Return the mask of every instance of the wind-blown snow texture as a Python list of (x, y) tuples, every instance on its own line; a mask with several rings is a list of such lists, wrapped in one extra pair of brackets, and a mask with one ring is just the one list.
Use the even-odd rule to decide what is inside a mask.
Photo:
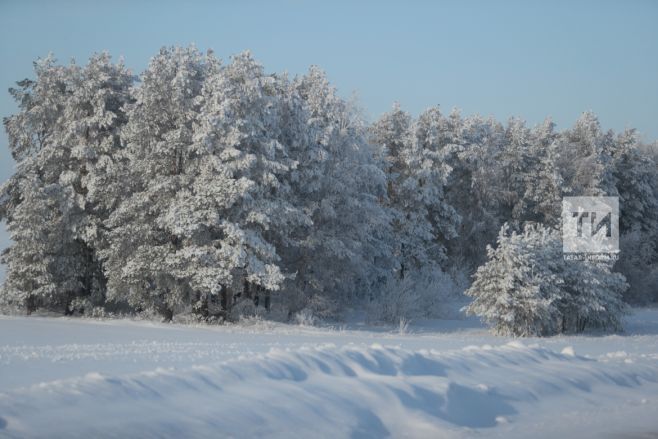
[[(611, 437), (656, 434), (658, 425), (658, 311), (640, 311), (627, 322), (631, 335), (560, 337), (515, 341), (486, 334), (482, 329), (463, 321), (467, 327), (416, 328), (417, 333), (408, 335), (364, 330), (334, 330), (283, 326), (253, 327), (241, 333), (230, 328), (192, 328), (132, 322), (103, 322), (44, 319), (0, 318), (0, 430), (0, 437), (381, 437), (592, 437)], [(28, 323), (34, 331), (21, 331)]]

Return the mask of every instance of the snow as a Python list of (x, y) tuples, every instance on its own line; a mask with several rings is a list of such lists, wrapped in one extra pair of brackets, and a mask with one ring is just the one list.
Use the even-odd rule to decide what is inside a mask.
[(589, 335), (518, 339), (492, 336), (474, 320), (434, 321), (412, 323), (406, 333), (351, 324), (338, 328), (319, 328), (263, 323), (240, 326), (198, 327), (123, 320), (95, 320), (31, 317), (0, 317), (0, 437), (294, 437), (557, 437), (649, 437), (658, 431), (658, 309), (635, 310), (626, 322), (627, 333), (612, 335)]

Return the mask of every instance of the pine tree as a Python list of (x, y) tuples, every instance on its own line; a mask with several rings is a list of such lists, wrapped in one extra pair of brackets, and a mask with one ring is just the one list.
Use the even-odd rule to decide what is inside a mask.
[(391, 212), (395, 246), (393, 250), (397, 260), (399, 276), (402, 280), (415, 267), (428, 260), (427, 252), (428, 242), (432, 240), (428, 232), (424, 234), (424, 240), (417, 231), (424, 229), (428, 230), (430, 226), (425, 218), (410, 211), (405, 193), (404, 183), (410, 176), (409, 161), (409, 152), (411, 140), (412, 118), (396, 104), (391, 112), (383, 115), (370, 129), (370, 141), (380, 149), (379, 154), (382, 157), (387, 179), (387, 196), (385, 201)]
[[(98, 190), (98, 179), (114, 150), (119, 147), (118, 132), (125, 119), (121, 108), (128, 98), (132, 77), (122, 64), (112, 64), (107, 54), (92, 56), (87, 66), (81, 68), (74, 63), (64, 66), (57, 66), (52, 56), (35, 63), (36, 81), (23, 80), (11, 93), (19, 103), (20, 112), (4, 120), (13, 156), (18, 163), (17, 172), (6, 187), (11, 208), (7, 213), (7, 221), (14, 243), (4, 259), (9, 262), (6, 286), (18, 294), (35, 295), (34, 291), (50, 291), (40, 304), (70, 311), (72, 300), (77, 297), (89, 298), (93, 304), (102, 304), (105, 295), (104, 280), (95, 249), (99, 242), (98, 225), (107, 211), (99, 208), (105, 193)], [(49, 275), (25, 280), (21, 259), (44, 265), (38, 271)], [(35, 207), (21, 206), (25, 199), (38, 199), (52, 210), (46, 213)], [(45, 241), (34, 247), (33, 236), (40, 236)], [(32, 285), (32, 291), (21, 291), (21, 285)], [(38, 279), (49, 279), (50, 285), (40, 285)]]
[(611, 157), (614, 140), (611, 132), (602, 132), (598, 119), (592, 112), (585, 112), (576, 122), (572, 128), (561, 133), (556, 146), (558, 154), (558, 165), (564, 179), (564, 194), (574, 196), (617, 196), (616, 183), (614, 177)]
[(468, 314), (480, 316), (484, 321), (492, 325), (495, 332), (502, 335), (528, 336), (539, 335), (550, 335), (558, 332), (559, 313), (558, 304), (563, 297), (562, 286), (563, 281), (556, 272), (555, 261), (561, 257), (561, 245), (556, 233), (541, 226), (526, 226), (521, 234), (510, 230), (505, 224), (501, 229), (495, 250), (490, 245), (487, 249), (489, 261), (477, 270), (473, 283), (466, 293), (475, 300), (465, 309)]
[(477, 269), (473, 283), (466, 293), (475, 300), (465, 309), (468, 314), (477, 315), (492, 326), (497, 334), (520, 336), (543, 336), (566, 332), (581, 332), (587, 329), (617, 330), (621, 328), (621, 317), (626, 310), (621, 297), (628, 286), (623, 275), (612, 272), (610, 262), (564, 260), (559, 231), (540, 225), (527, 224), (520, 234), (505, 226), (501, 228), (496, 249), (488, 248), (488, 262)]
[(504, 139), (504, 127), (492, 119), (483, 119), (478, 116), (464, 118), (459, 125), (455, 124), (456, 130), (453, 135), (459, 147), (449, 157), (449, 163), (452, 169), (446, 188), (447, 200), (455, 209), (461, 218), (460, 225), (457, 231), (459, 238), (448, 242), (448, 255), (456, 263), (473, 269), (483, 263), (486, 258), (486, 246), (494, 242), (502, 224), (511, 219), (502, 214), (505, 205), (500, 156)]
[(309, 142), (295, 142), (290, 155), (297, 163), (290, 182), (294, 204), (307, 215), (310, 221), (294, 232), (295, 242), (285, 254), (285, 265), (296, 274), (289, 292), (293, 307), (298, 309), (311, 303), (338, 304), (345, 304), (376, 292), (376, 286), (388, 273), (387, 261), (390, 254), (390, 219), (387, 211), (378, 201), (385, 196), (386, 180), (374, 157), (373, 149), (367, 140), (366, 127), (355, 108), (339, 97), (322, 72), (316, 68), (311, 68), (307, 75), (296, 79), (293, 84), (294, 93), (302, 102)]
[(285, 277), (276, 246), (286, 244), (288, 230), (302, 215), (289, 199), (289, 189), (285, 177), (297, 164), (288, 155), (287, 147), (279, 141), (281, 129), (280, 101), (285, 89), (285, 82), (274, 76), (265, 74), (261, 66), (247, 52), (233, 58), (231, 64), (209, 78), (203, 93), (202, 118), (195, 128), (195, 143), (196, 155), (190, 166), (190, 173), (195, 174), (194, 169), (202, 170), (194, 178), (191, 191), (180, 192), (168, 217), (176, 220), (190, 217), (194, 220), (183, 234), (194, 237), (178, 264), (191, 280), (191, 286), (205, 297), (209, 295), (228, 294), (227, 301), (239, 296), (257, 304), (272, 292), (280, 289)]
[(619, 273), (612, 272), (612, 263), (608, 261), (586, 261), (565, 261), (562, 265), (563, 286), (566, 293), (559, 306), (561, 311), (562, 328), (560, 332), (581, 332), (587, 329), (618, 330), (622, 329), (621, 317), (626, 313), (626, 307), (623, 301), (623, 296), (628, 287), (625, 277)]
[(620, 209), (620, 241), (622, 258), (617, 262), (617, 269), (628, 278), (630, 286), (625, 297), (628, 302), (643, 304), (658, 300), (658, 167), (650, 155), (643, 151), (637, 133), (633, 130), (627, 130), (617, 136), (613, 155), (614, 175), (619, 193)]
[(561, 219), (561, 206), (563, 179), (557, 164), (559, 158), (556, 143), (557, 135), (554, 130), (555, 124), (548, 118), (543, 123), (536, 126), (531, 133), (530, 155), (531, 161), (524, 171), (524, 186), (520, 205), (517, 211), (519, 220), (538, 222), (551, 227), (558, 227)]
[(448, 203), (445, 188), (452, 169), (449, 164), (449, 157), (459, 146), (455, 144), (452, 137), (454, 129), (450, 125), (455, 119), (445, 119), (437, 108), (431, 109), (422, 114), (416, 122), (412, 122), (410, 116), (396, 106), (391, 113), (385, 114), (371, 129), (371, 141), (383, 149), (388, 181), (388, 191), (387, 204), (394, 215), (393, 226), (400, 277), (404, 278), (407, 273), (432, 266), (437, 269), (446, 262), (445, 247), (448, 241), (455, 237), (460, 218), (454, 208)]
[(108, 246), (101, 251), (108, 280), (108, 297), (116, 302), (126, 302), (137, 309), (152, 309), (163, 315), (167, 320), (172, 318), (175, 307), (190, 303), (193, 292), (188, 283), (178, 277), (171, 261), (184, 247), (185, 235), (171, 227), (170, 211), (178, 193), (190, 186), (190, 178), (185, 173), (187, 163), (194, 154), (193, 125), (199, 119), (200, 98), (206, 78), (218, 68), (218, 62), (210, 53), (206, 58), (194, 48), (164, 48), (151, 61), (146, 71), (142, 74), (141, 83), (134, 93), (135, 102), (127, 107), (128, 123), (121, 133), (126, 147), (117, 156), (111, 177), (119, 201), (104, 224), (108, 231)]

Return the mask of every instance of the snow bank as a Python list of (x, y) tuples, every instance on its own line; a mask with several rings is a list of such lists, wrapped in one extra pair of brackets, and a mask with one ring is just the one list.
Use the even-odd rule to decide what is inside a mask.
[(449, 352), (426, 350), (415, 351), (376, 345), (367, 348), (352, 346), (338, 348), (331, 345), (293, 350), (273, 350), (269, 353), (186, 370), (162, 369), (130, 376), (114, 377), (93, 373), (77, 379), (56, 381), (0, 394), (0, 437), (285, 437), (461, 437), (481, 433), (487, 436), (541, 437), (537, 432), (553, 436), (562, 429), (573, 433), (575, 428), (584, 430), (578, 437), (595, 437), (597, 432), (609, 433), (621, 425), (633, 425), (642, 431), (658, 431), (655, 415), (658, 411), (658, 365), (649, 363), (600, 362), (570, 353), (558, 353), (545, 348), (525, 346), (517, 342), (497, 347), (472, 347)]

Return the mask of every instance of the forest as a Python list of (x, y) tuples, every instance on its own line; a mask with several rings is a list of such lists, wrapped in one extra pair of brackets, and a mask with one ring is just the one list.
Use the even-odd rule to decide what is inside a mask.
[[(184, 314), (205, 322), (228, 322), (251, 316), (282, 321), (339, 319), (347, 310), (362, 310), (371, 322), (397, 323), (401, 320), (441, 316), (446, 304), (468, 298), (463, 311), (481, 317), (497, 334), (525, 336), (619, 329), (627, 307), (658, 302), (658, 143), (646, 143), (633, 128), (618, 133), (602, 128), (595, 114), (586, 111), (571, 127), (559, 131), (550, 118), (533, 127), (517, 117), (504, 121), (432, 107), (414, 117), (395, 103), (390, 111), (371, 123), (355, 101), (341, 98), (322, 70), (314, 66), (301, 76), (269, 73), (246, 51), (225, 62), (192, 46), (162, 48), (139, 76), (105, 52), (92, 56), (86, 65), (59, 63), (52, 55), (34, 62), (34, 78), (21, 80), (10, 91), (19, 111), (3, 120), (15, 166), (13, 176), (0, 187), (0, 213), (13, 242), (1, 255), (8, 272), (0, 291), (1, 306), (29, 314), (41, 309), (68, 315), (98, 316), (144, 314), (170, 321)], [(618, 196), (621, 253), (618, 261), (564, 260), (561, 239), (561, 203), (564, 196)]]

